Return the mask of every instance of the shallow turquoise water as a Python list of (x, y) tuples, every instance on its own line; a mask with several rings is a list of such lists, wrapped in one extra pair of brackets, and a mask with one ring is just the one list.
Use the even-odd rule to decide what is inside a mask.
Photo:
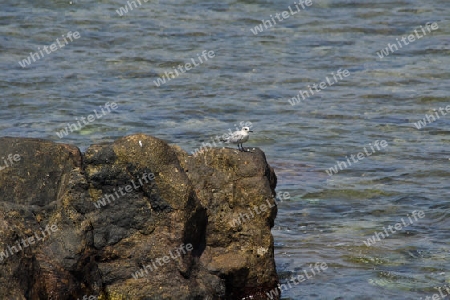
[[(99, 1), (95, 3), (80, 1), (3, 1), (0, 16), (0, 87), (2, 94), (0, 109), (0, 135), (44, 138), (78, 145), (83, 151), (89, 145), (137, 132), (144, 132), (177, 144), (189, 152), (243, 122), (252, 121), (254, 132), (246, 146), (262, 148), (278, 176), (278, 191), (289, 192), (291, 198), (279, 202), (279, 212), (273, 232), (276, 245), (276, 262), (283, 283), (318, 262), (324, 262), (329, 266), (325, 271), (282, 292), (285, 299), (420, 299), (438, 292), (435, 287), (450, 285), (449, 268), (448, 210), (449, 144), (448, 131), (450, 117), (440, 113), (439, 108), (448, 106), (450, 46), (449, 29), (450, 8), (446, 1), (377, 1), (312, 1), (312, 5), (256, 35), (250, 30), (294, 3), (287, 1), (224, 1), (218, 2), (172, 1), (146, 2), (120, 17), (116, 11), (127, 1)], [(67, 32), (79, 32), (80, 38), (22, 68), (18, 63), (40, 48), (50, 45)], [(175, 67), (197, 59), (203, 50), (214, 51), (215, 56), (159, 87), (152, 82)], [(376, 53), (429, 23), (436, 22), (439, 28), (381, 59)], [(363, 243), (372, 235), (407, 218), (414, 210), (423, 211), (426, 216), (369, 247)], [(56, 132), (104, 107), (107, 102), (117, 102), (118, 108), (60, 139)], [(388, 146), (330, 176), (325, 172), (338, 162), (362, 152), (377, 140), (385, 140)], [(299, 104), (291, 106), (288, 101), (302, 90), (331, 78), (339, 69), (348, 71), (350, 75), (315, 93)], [(413, 124), (433, 113), (437, 110), (440, 118), (419, 130)]]

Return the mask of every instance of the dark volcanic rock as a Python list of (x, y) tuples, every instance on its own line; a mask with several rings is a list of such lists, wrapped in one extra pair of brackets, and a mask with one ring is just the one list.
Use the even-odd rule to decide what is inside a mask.
[(244, 153), (231, 149), (212, 149), (195, 157), (189, 156), (177, 146), (171, 146), (154, 137), (140, 134), (122, 138), (111, 144), (92, 145), (83, 155), (76, 147), (42, 140), (18, 138), (0, 138), (0, 299), (80, 299), (85, 295), (94, 295), (106, 299), (267, 299), (265, 292), (275, 288), (278, 282), (273, 253), (273, 239), (270, 231), (277, 211), (273, 195), (276, 184), (276, 175), (267, 163), (263, 152), (258, 149), (253, 153)]

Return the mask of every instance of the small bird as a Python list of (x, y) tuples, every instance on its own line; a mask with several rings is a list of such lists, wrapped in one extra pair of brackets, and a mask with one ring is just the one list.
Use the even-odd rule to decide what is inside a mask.
[(242, 143), (246, 142), (249, 138), (249, 132), (252, 132), (249, 127), (242, 127), (241, 131), (236, 131), (232, 133), (224, 139), (220, 139), (222, 142), (229, 143), (237, 144), (238, 146), (239, 151), (246, 151), (242, 145)]

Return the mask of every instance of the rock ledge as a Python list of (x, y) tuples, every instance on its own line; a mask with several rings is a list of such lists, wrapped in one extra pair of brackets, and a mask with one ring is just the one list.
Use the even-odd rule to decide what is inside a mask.
[(81, 299), (85, 295), (103, 299), (267, 299), (266, 292), (276, 288), (278, 281), (275, 267), (273, 238), (270, 229), (273, 225), (277, 210), (275, 199), (276, 176), (261, 150), (257, 149), (252, 153), (245, 153), (232, 149), (212, 149), (196, 156), (190, 156), (177, 146), (172, 146), (161, 140), (144, 134), (135, 134), (118, 139), (114, 143), (93, 145), (83, 154), (74, 146), (36, 139), (0, 137), (0, 203), (0, 299)]

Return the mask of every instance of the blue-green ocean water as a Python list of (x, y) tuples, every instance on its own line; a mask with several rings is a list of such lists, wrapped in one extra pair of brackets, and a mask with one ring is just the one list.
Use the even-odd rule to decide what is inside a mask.
[[(443, 0), (366, 1), (320, 0), (279, 22), (274, 15), (294, 7), (294, 2), (263, 0), (230, 1), (144, 1), (122, 16), (115, 12), (128, 2), (116, 0), (87, 1), (75, 0), (2, 0), (0, 16), (0, 135), (43, 138), (77, 145), (84, 151), (87, 146), (141, 131), (177, 144), (189, 152), (243, 122), (251, 121), (254, 132), (246, 146), (262, 148), (278, 176), (278, 191), (289, 192), (291, 198), (279, 202), (279, 212), (273, 232), (276, 248), (276, 261), (282, 284), (317, 262), (325, 262), (329, 269), (284, 291), (282, 299), (418, 299), (438, 293), (437, 286), (450, 286), (449, 233), (449, 134), (450, 116), (439, 111), (449, 105), (450, 75), (450, 4)], [(213, 57), (157, 88), (153, 81), (174, 67), (195, 60), (205, 50), (215, 52)], [(55, 134), (67, 125), (100, 110), (108, 102), (117, 102), (117, 109), (62, 138)], [(325, 171), (377, 141), (385, 140), (388, 146), (330, 176)], [(19, 62), (70, 32), (79, 32), (80, 37), (22, 68)], [(293, 106), (287, 101), (303, 90), (333, 77), (340, 68), (351, 74)], [(371, 235), (408, 218), (414, 210), (423, 212), (425, 216), (370, 246), (363, 244)], [(376, 53), (430, 23), (437, 23), (438, 28), (409, 43), (381, 58)], [(273, 15), (276, 24), (256, 35), (250, 30)], [(419, 130), (414, 124), (428, 115), (436, 114), (440, 117)]]

